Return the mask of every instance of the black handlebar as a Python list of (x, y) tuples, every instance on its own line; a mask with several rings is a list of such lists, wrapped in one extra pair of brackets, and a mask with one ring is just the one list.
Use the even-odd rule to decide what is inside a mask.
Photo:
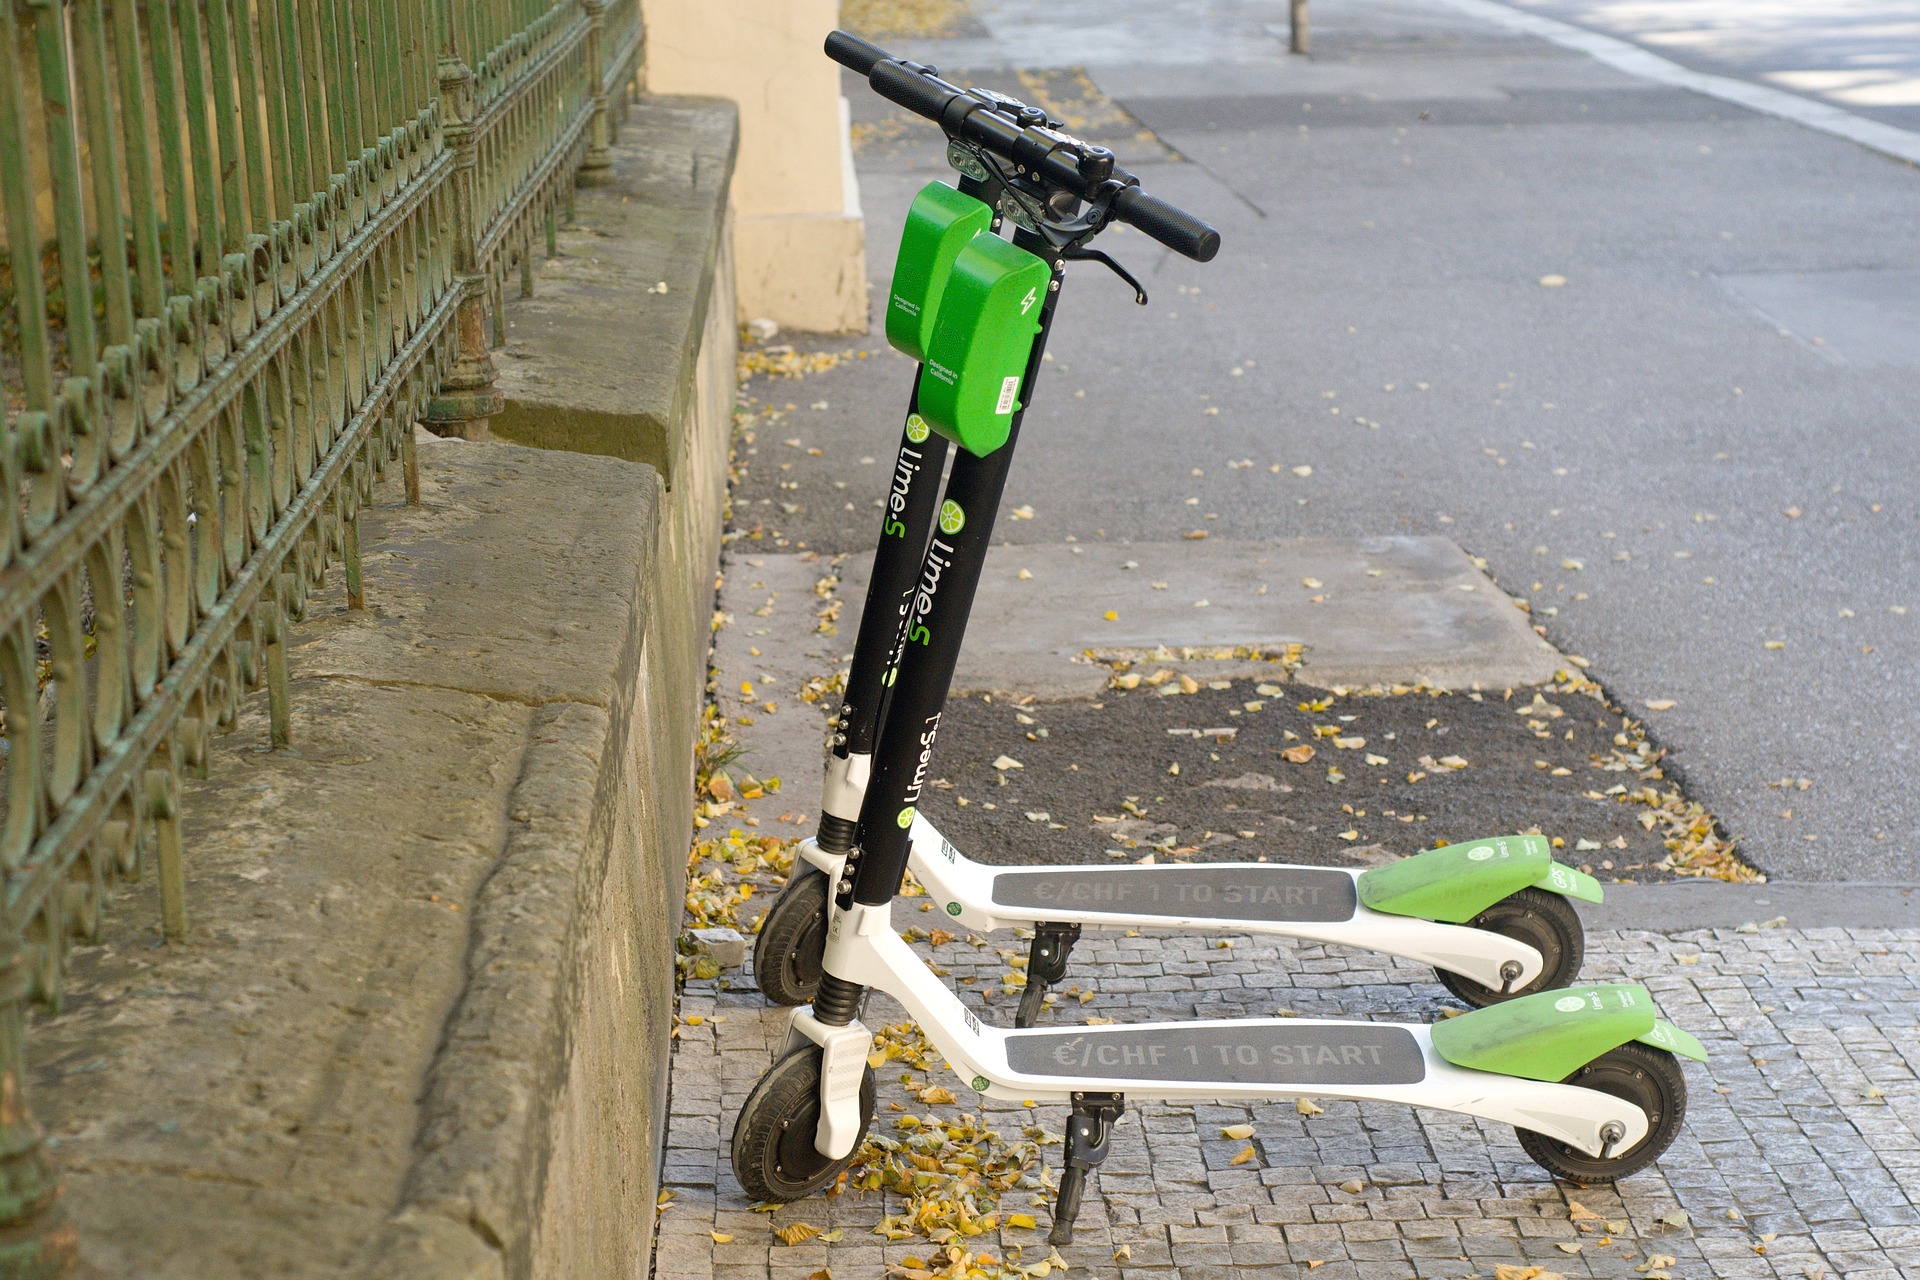
[(1211, 261), (1222, 243), (1217, 229), (1140, 189), (1136, 176), (1111, 165), (1111, 155), (1100, 148), (1078, 149), (1053, 131), (1019, 124), (994, 110), (992, 103), (904, 63), (858, 37), (836, 30), (826, 37), (825, 52), (836, 61), (866, 76), (875, 91), (892, 102), (937, 123), (951, 136), (976, 145), (1024, 169), (1042, 183), (1085, 198), (1110, 178), (1126, 187), (1113, 199), (1113, 215), (1169, 248), (1199, 262)]
[(1221, 238), (1218, 231), (1195, 217), (1147, 193), (1136, 185), (1129, 185), (1114, 201), (1116, 215), (1120, 220), (1134, 226), (1155, 240), (1181, 254), (1202, 263), (1212, 260), (1220, 248)]
[(843, 30), (834, 30), (826, 36), (825, 49), (829, 57), (847, 67), (868, 76), (876, 63), (890, 59), (890, 55), (877, 47)]

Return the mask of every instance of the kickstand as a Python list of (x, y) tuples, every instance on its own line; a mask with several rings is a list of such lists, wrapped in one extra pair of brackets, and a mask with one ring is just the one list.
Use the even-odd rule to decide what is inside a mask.
[(1116, 1093), (1073, 1093), (1072, 1099), (1073, 1110), (1067, 1127), (1065, 1162), (1058, 1190), (1049, 1241), (1053, 1246), (1072, 1244), (1074, 1223), (1079, 1211), (1088, 1171), (1102, 1163), (1108, 1156), (1112, 1127), (1124, 1112), (1124, 1096)]
[(1033, 1027), (1044, 1007), (1045, 997), (1050, 987), (1064, 977), (1071, 949), (1081, 934), (1081, 926), (1076, 923), (1040, 923), (1031, 944), (1026, 972), (1027, 981), (1020, 1000), (1014, 1024), (1018, 1030)]

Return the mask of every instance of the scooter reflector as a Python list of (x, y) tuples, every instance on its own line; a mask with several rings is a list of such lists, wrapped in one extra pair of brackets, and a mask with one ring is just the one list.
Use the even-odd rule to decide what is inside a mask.
[(1052, 274), (1042, 259), (991, 234), (975, 236), (956, 256), (940, 304), (919, 390), (919, 410), (935, 430), (978, 457), (989, 455), (1007, 442)]
[(968, 242), (991, 226), (992, 213), (987, 205), (935, 180), (922, 189), (910, 207), (895, 266), (884, 327), (890, 344), (916, 361), (925, 360), (940, 302), (955, 257)]

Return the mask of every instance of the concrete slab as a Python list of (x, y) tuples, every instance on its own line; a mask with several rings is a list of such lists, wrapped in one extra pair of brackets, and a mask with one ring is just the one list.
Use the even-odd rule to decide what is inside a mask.
[[(959, 692), (1026, 692), (1049, 698), (1090, 696), (1104, 685), (1106, 670), (1085, 660), (1085, 653), (1143, 655), (1159, 646), (1271, 648), (1305, 644), (1306, 658), (1296, 678), (1317, 687), (1364, 687), (1425, 680), (1440, 687), (1498, 689), (1543, 683), (1563, 664), (1558, 653), (1532, 633), (1524, 615), (1453, 543), (1441, 537), (1385, 537), (1361, 539), (1299, 539), (1268, 542), (1076, 543), (994, 547), (989, 556), (955, 681)], [(861, 600), (871, 556), (849, 557), (842, 569), (842, 594), (851, 602)]]
[(741, 818), (760, 824), (762, 834), (798, 835), (810, 833), (820, 808), (825, 720), (838, 707), (837, 695), (806, 703), (797, 694), (806, 682), (841, 670), (850, 656), (860, 597), (851, 596), (833, 635), (821, 632), (818, 611), (828, 603), (813, 588), (836, 572), (831, 558), (809, 553), (776, 555), (742, 554), (737, 549), (725, 556), (718, 602), (724, 621), (714, 636), (715, 701), (720, 713), (734, 723), (734, 739), (743, 749), (738, 765), (758, 778), (781, 777), (779, 792), (739, 804)]
[(1747, 303), (1783, 333), (1794, 336), (1838, 364), (1920, 368), (1920, 268), (1817, 271), (1770, 271), (1720, 275), (1717, 279), (1725, 290)]

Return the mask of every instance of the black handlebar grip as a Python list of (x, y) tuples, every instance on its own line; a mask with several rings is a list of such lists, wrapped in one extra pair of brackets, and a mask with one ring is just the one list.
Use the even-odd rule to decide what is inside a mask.
[(890, 59), (890, 55), (876, 46), (845, 31), (835, 29), (826, 36), (824, 48), (829, 57), (864, 76), (869, 75), (877, 63)]
[(888, 60), (877, 63), (869, 74), (869, 81), (873, 89), (883, 97), (917, 114), (938, 122), (949, 104), (959, 95), (895, 61)]
[(1148, 194), (1137, 187), (1129, 186), (1114, 200), (1114, 207), (1119, 220), (1132, 225), (1160, 243), (1198, 262), (1207, 262), (1213, 259), (1220, 248), (1221, 238), (1218, 231), (1190, 215)]

